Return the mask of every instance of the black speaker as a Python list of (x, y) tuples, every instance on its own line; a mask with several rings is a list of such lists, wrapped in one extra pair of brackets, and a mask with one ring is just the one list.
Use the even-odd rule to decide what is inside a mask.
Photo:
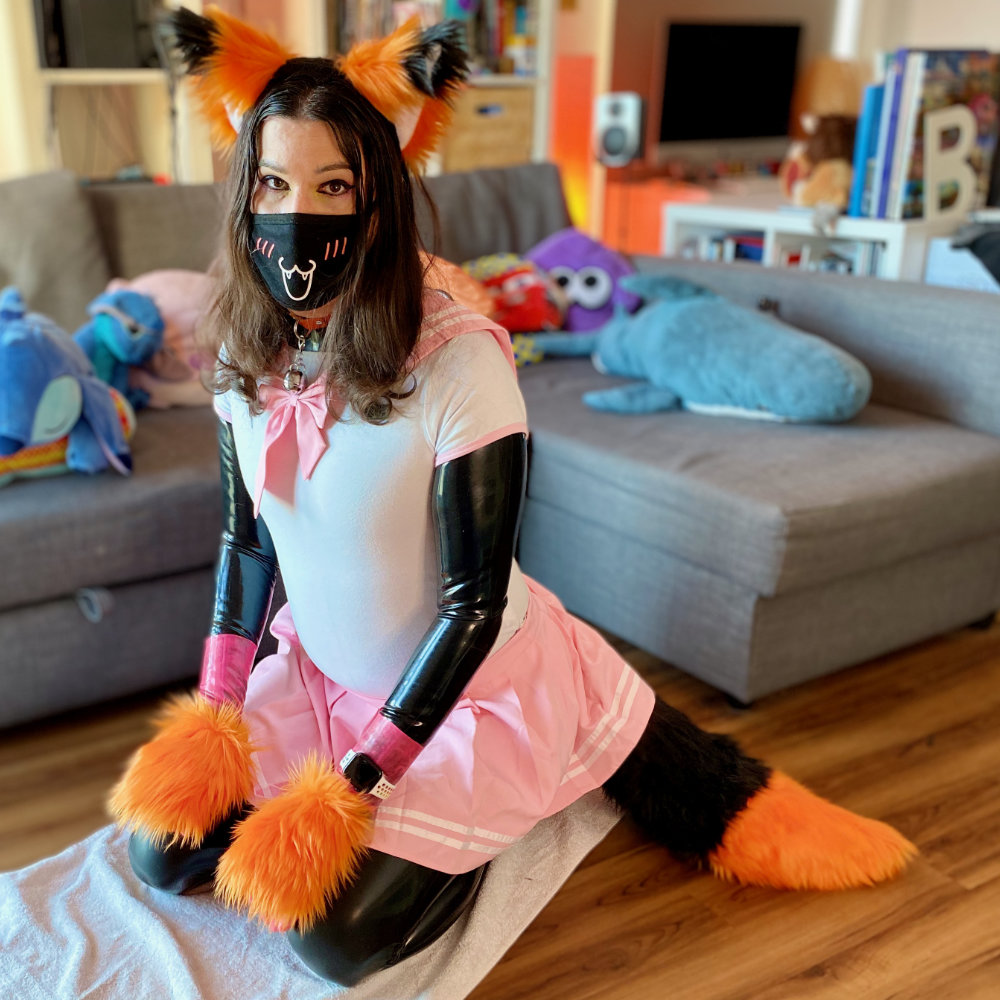
[(639, 94), (631, 92), (619, 92), (599, 95), (595, 102), (594, 125), (595, 152), (599, 161), (607, 166), (622, 167), (643, 155), (644, 137), (645, 105)]

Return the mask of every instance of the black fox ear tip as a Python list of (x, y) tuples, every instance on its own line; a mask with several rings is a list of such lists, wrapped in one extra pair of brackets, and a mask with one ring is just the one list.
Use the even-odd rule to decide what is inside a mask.
[(453, 89), (468, 77), (468, 69), (466, 55), (461, 47), (444, 43), (438, 40), (426, 41), (422, 39), (420, 43), (408, 52), (403, 61), (408, 77), (415, 88), (430, 97), (440, 98), (448, 96)]
[(432, 43), (461, 45), (465, 33), (461, 23), (457, 20), (453, 19), (439, 22), (422, 30), (421, 41), (427, 45)]
[(210, 19), (197, 14), (185, 7), (163, 13), (163, 20), (172, 35), (173, 44), (190, 73), (197, 73), (207, 60), (218, 48), (217, 36), (218, 30), (216, 24)]
[(421, 35), (420, 50), (426, 69), (427, 80), (424, 88), (436, 97), (445, 96), (459, 84), (465, 81), (469, 74), (468, 59), (463, 43), (464, 31), (459, 21), (451, 20), (430, 26)]

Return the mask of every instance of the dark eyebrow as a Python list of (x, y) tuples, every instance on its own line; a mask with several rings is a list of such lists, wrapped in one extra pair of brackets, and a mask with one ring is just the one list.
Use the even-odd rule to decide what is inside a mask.
[[(315, 171), (316, 175), (343, 169), (350, 169), (350, 165), (345, 162), (336, 162), (319, 167)], [(259, 166), (269, 169), (275, 170), (280, 173), (285, 171), (284, 167), (272, 161), (263, 159), (259, 161)]]

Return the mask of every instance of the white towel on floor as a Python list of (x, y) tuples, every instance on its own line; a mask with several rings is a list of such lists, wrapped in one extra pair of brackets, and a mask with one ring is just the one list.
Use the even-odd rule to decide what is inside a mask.
[(22, 1000), (301, 1000), (458, 1000), (465, 997), (498, 961), (584, 857), (607, 834), (619, 817), (598, 790), (543, 822), (492, 862), (471, 911), (428, 949), (346, 991), (317, 978), (302, 966), (282, 935), (270, 933), (221, 906), (211, 894), (176, 897), (148, 889), (133, 876), (127, 857), (127, 836), (108, 826), (58, 855), (21, 870), (0, 875), (0, 997)]

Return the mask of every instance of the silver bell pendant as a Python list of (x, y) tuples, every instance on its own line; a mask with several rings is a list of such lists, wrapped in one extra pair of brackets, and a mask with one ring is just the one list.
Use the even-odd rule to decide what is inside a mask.
[(293, 362), (284, 375), (283, 382), (283, 386), (287, 391), (295, 393), (300, 393), (304, 387), (305, 379), (305, 371), (294, 362)]
[(305, 334), (296, 323), (294, 330), (297, 342), (297, 350), (288, 368), (284, 374), (283, 383), (285, 390), (297, 394), (301, 392), (305, 385), (305, 372), (302, 364), (303, 352), (305, 344)]

